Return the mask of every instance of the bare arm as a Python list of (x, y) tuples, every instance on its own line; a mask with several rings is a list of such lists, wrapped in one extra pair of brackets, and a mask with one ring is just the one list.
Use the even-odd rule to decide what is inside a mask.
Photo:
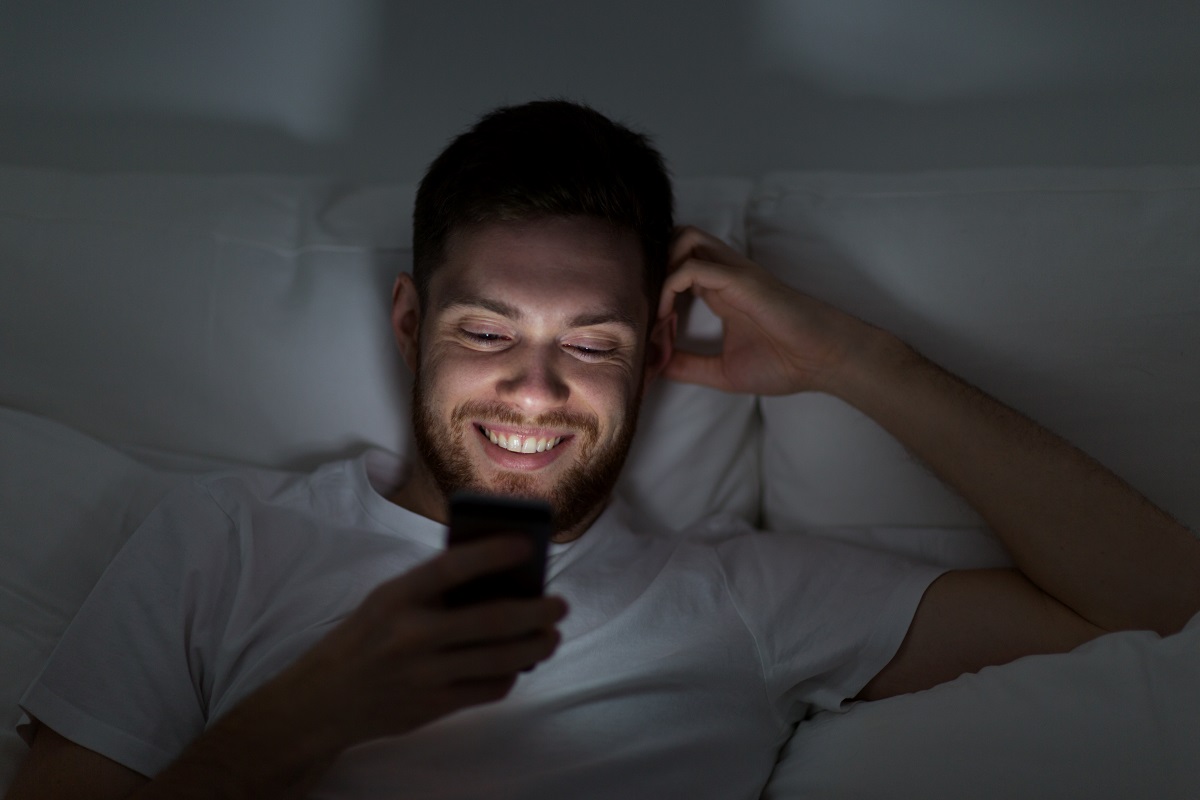
[(5, 795), (6, 800), (22, 800), (26, 798), (53, 798), (78, 797), (90, 800), (115, 800), (128, 797), (148, 780), (145, 776), (101, 755), (75, 744), (44, 725), (38, 728), (29, 753)]
[(936, 366), (887, 335), (875, 331), (872, 345), (856, 358), (849, 360), (826, 389), (862, 410), (893, 435), (972, 505), (1009, 549), (1019, 570), (1035, 585), (1097, 627), (1105, 630), (1150, 629), (1164, 635), (1176, 632), (1200, 609), (1200, 543), (1189, 531), (1094, 460), (1051, 433)]
[(447, 589), (477, 576), (515, 565), (528, 557), (528, 542), (500, 537), (455, 548), (376, 588), (358, 608), (289, 668), (257, 690), (193, 742), (178, 759), (151, 780), (42, 727), (8, 794), (9, 800), (70, 797), (85, 800), (128, 798), (139, 800), (206, 798), (301, 798), (348, 746), (371, 739), (407, 733), (456, 710), (501, 699), (511, 690), (520, 671), (550, 657), (560, 640), (555, 626), (567, 610), (560, 599), (497, 601), (459, 609), (444, 609), (439, 600)]
[(1200, 540), (1098, 463), (1028, 419), (929, 362), (893, 336), (784, 285), (755, 264), (700, 230), (683, 228), (677, 236), (659, 314), (669, 315), (677, 294), (690, 291), (703, 298), (726, 326), (722, 353), (712, 357), (677, 351), (665, 371), (668, 377), (740, 392), (781, 395), (816, 389), (839, 397), (874, 419), (976, 508), (1012, 554), (1019, 571), (979, 570), (945, 575), (929, 587), (898, 655), (865, 690), (865, 697), (879, 697), (925, 688), (990, 664), (1004, 663), (1022, 655), (1068, 650), (1111, 629), (1151, 629), (1165, 635), (1179, 630), (1200, 608)]
[(265, 686), (193, 743), (172, 765), (152, 779), (66, 738), (45, 725), (39, 727), (29, 753), (6, 796), (7, 800), (68, 797), (89, 800), (176, 798), (299, 798), (322, 774), (346, 743), (312, 725), (312, 719), (288, 719), (289, 711), (298, 704), (286, 702), (286, 682)]

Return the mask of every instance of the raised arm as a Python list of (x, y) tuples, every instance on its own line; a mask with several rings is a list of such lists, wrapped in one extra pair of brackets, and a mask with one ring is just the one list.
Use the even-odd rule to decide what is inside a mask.
[(725, 322), (725, 345), (719, 356), (677, 353), (665, 371), (668, 377), (740, 392), (786, 394), (815, 389), (839, 397), (870, 416), (969, 502), (1010, 550), (1019, 571), (974, 571), (942, 577), (929, 589), (891, 676), (904, 680), (876, 682), (871, 696), (915, 690), (990, 663), (1001, 663), (1026, 653), (1068, 649), (1098, 633), (1121, 629), (1150, 629), (1165, 635), (1179, 630), (1200, 608), (1200, 540), (1094, 460), (1025, 417), (931, 363), (895, 337), (786, 286), (718, 240), (696, 229), (679, 231), (659, 314), (667, 313), (680, 292), (693, 291)]

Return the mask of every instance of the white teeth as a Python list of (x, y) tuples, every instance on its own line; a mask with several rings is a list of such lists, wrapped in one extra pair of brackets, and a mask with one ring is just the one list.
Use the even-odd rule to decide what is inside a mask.
[(487, 428), (480, 426), (492, 443), (509, 451), (526, 454), (539, 453), (551, 449), (556, 446), (562, 441), (562, 437), (545, 438), (529, 437), (523, 437), (514, 434), (508, 435), (501, 433), (496, 433)]

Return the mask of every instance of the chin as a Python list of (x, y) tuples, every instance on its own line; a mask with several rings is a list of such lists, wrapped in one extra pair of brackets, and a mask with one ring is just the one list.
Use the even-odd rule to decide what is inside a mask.
[(555, 482), (549, 482), (527, 474), (499, 472), (485, 477), (477, 477), (472, 483), (482, 493), (502, 495), (524, 499), (542, 500), (553, 504), (557, 487)]
[(585, 526), (595, 519), (608, 503), (609, 491), (597, 491), (600, 487), (579, 485), (588, 483), (586, 470), (576, 469), (554, 476), (502, 471), (483, 475), (477, 474), (468, 490), (522, 499), (543, 501), (550, 505), (556, 533), (553, 541), (568, 541), (578, 538)]
[(476, 417), (501, 416), (488, 406), (465, 404), (456, 409), (448, 421), (440, 418), (434, 407), (424, 401), (420, 374), (414, 389), (414, 439), (424, 466), (445, 498), (460, 490), (547, 501), (551, 507), (558, 542), (577, 538), (607, 505), (631, 444), (637, 417), (637, 405), (630, 407), (621, 425), (613, 435), (602, 435), (594, 421), (585, 420), (544, 422), (545, 427), (563, 427), (576, 431), (551, 450), (533, 454), (517, 454), (498, 449), (473, 422)]

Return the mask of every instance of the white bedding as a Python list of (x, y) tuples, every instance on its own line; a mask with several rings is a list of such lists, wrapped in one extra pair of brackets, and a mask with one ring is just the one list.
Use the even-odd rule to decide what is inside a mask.
[(0, 507), (3, 517), (0, 527), (0, 754), (0, 789), (7, 785), (27, 748), (14, 730), (20, 714), (16, 702), (24, 687), (33, 679), (100, 574), (141, 519), (174, 484), (180, 475), (152, 469), (60, 423), (18, 411), (0, 408)]
[(1196, 798), (1200, 792), (1200, 738), (1195, 731), (1200, 709), (1200, 614), (1180, 634), (1162, 639), (1149, 632), (1112, 633), (1066, 654), (1028, 657), (1002, 667), (987, 668), (925, 692), (858, 705), (843, 715), (823, 714), (801, 725), (785, 749), (765, 797), (769, 800), (797, 798), (878, 798), (1059, 800), (1063, 798)]
[[(327, 180), (255, 177), (92, 176), (0, 168), (0, 537), (0, 788), (6, 785), (24, 748), (13, 731), (16, 699), (125, 535), (182, 473), (223, 461), (299, 470), (372, 444), (403, 452), (408, 386), (389, 345), (385, 306), (392, 273), (406, 266), (412, 187), (355, 187)], [(1200, 340), (1200, 169), (1035, 171), (902, 176), (773, 175), (759, 182), (717, 179), (680, 184), (680, 217), (722, 234), (788, 280), (909, 337), (926, 352), (1091, 451), (1194, 529), (1200, 525), (1200, 365), (1192, 343)], [(920, 693), (805, 721), (783, 755), (768, 797), (1200, 796), (1195, 720), (1200, 718), (1200, 624), (1166, 640), (1140, 633), (1110, 635), (1069, 655), (1032, 657)], [(829, 534), (952, 566), (1004, 563), (1007, 557), (973, 515), (868, 421), (822, 396), (761, 400), (664, 383), (651, 394), (621, 491), (643, 513), (679, 524), (720, 509), (785, 530), (821, 523)], [(712, 317), (699, 308), (686, 330), (694, 341), (718, 336)], [(913, 527), (943, 527), (917, 539)]]
[[(1163, 639), (1146, 632), (1115, 633), (1063, 655), (1032, 657), (962, 678), (927, 692), (856, 706), (844, 714), (823, 713), (804, 723), (785, 750), (764, 796), (773, 800), (792, 798), (995, 797), (1192, 798), (1200, 784), (1200, 739), (1194, 732), (1200, 709), (1200, 615), (1183, 633)], [(158, 454), (156, 460), (188, 471), (150, 466), (56, 422), (17, 411), (0, 408), (0, 448), (6, 465), (0, 495), (7, 530), (24, 534), (0, 537), (0, 582), (5, 612), (0, 619), (0, 709), (0, 788), (7, 784), (27, 748), (14, 730), (19, 717), (16, 702), (106, 564), (138, 522), (176, 482), (210, 463)]]

